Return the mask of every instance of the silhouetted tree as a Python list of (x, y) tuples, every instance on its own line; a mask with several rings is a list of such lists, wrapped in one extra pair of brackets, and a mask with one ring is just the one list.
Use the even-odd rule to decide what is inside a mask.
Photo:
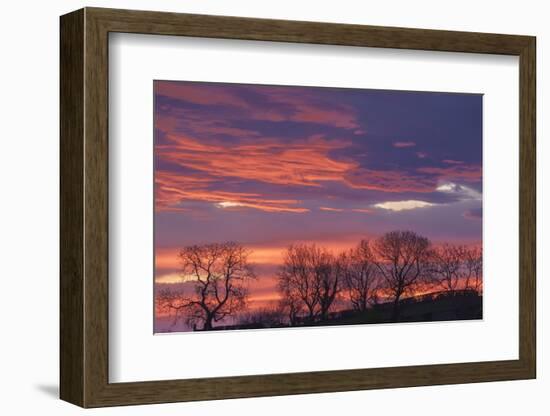
[(393, 305), (392, 320), (396, 322), (399, 318), (400, 307), (399, 303), (402, 296), (407, 292), (412, 290), (426, 271), (429, 258), (430, 241), (425, 237), (419, 235), (411, 231), (391, 231), (374, 240), (372, 249), (374, 254), (375, 263), (383, 278), (387, 290), (393, 298)]
[(467, 276), (465, 284), (465, 289), (472, 289), (479, 293), (482, 287), (482, 276), (483, 272), (482, 259), (482, 251), (481, 247), (473, 247), (465, 250), (465, 263), (467, 270)]
[(431, 250), (431, 257), (429, 269), (430, 281), (444, 290), (452, 294), (459, 288), (460, 282), (465, 280), (467, 275), (466, 262), (466, 256), (467, 250), (465, 246), (461, 245), (453, 245), (446, 243)]
[(362, 240), (357, 247), (343, 253), (339, 256), (337, 264), (337, 273), (342, 276), (343, 286), (347, 293), (350, 301), (354, 309), (361, 312), (365, 312), (370, 303), (377, 303), (377, 291), (379, 272), (376, 266), (373, 253), (367, 240)]
[(318, 318), (327, 319), (329, 311), (339, 291), (339, 277), (336, 271), (334, 256), (326, 250), (315, 245), (297, 244), (289, 247), (285, 255), (283, 264), (280, 268), (278, 275), (279, 279), (278, 286), (283, 297), (289, 299), (293, 302), (292, 306), (296, 309), (295, 301), (299, 301), (299, 307), (303, 307), (309, 321), (313, 322)]
[(304, 314), (303, 304), (296, 293), (292, 293), (289, 286), (285, 285), (281, 285), (281, 281), (279, 285), (279, 289), (281, 292), (281, 297), (279, 303), (279, 307), (287, 317), (288, 321), (291, 326), (295, 326), (299, 321), (300, 316)]
[(320, 317), (325, 320), (328, 319), (328, 314), (340, 290), (340, 277), (335, 266), (335, 260), (333, 256), (326, 251), (319, 260), (315, 273), (319, 276), (320, 280), (319, 302), (320, 306)]
[(186, 316), (188, 325), (201, 325), (203, 330), (209, 330), (213, 328), (213, 323), (221, 320), (242, 310), (246, 307), (248, 291), (247, 284), (249, 280), (255, 278), (252, 268), (248, 261), (249, 252), (242, 246), (233, 242), (189, 246), (181, 249), (178, 256), (181, 264), (182, 281), (187, 282), (186, 286), (192, 286), (192, 290), (174, 292), (164, 291), (158, 295), (161, 306), (175, 313), (176, 318), (180, 316)]

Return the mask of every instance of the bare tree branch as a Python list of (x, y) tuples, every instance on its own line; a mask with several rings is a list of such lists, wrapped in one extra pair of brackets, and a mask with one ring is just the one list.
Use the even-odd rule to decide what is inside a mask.
[(446, 243), (432, 250), (430, 254), (431, 258), (429, 268), (429, 280), (446, 291), (453, 293), (458, 289), (461, 282), (465, 279), (467, 275), (465, 267), (466, 251), (466, 247), (462, 245), (453, 245)]
[(288, 300), (287, 307), (291, 309), (291, 314), (296, 318), (296, 313), (301, 310), (305, 311), (308, 320), (312, 322), (318, 319), (327, 319), (330, 310), (340, 290), (340, 278), (337, 272), (334, 256), (325, 249), (320, 248), (315, 245), (297, 244), (289, 247), (285, 253), (284, 262), (279, 271), (279, 281), (278, 286), (283, 298)]
[(365, 312), (371, 303), (377, 301), (377, 294), (376, 290), (379, 284), (380, 274), (376, 266), (373, 253), (367, 240), (362, 240), (357, 247), (341, 254), (338, 259), (337, 264), (338, 273), (342, 276), (344, 288), (354, 309), (361, 312)]
[(181, 249), (178, 255), (180, 262), (182, 280), (192, 287), (191, 292), (181, 290), (174, 293), (163, 293), (158, 296), (161, 307), (174, 312), (175, 320), (185, 316), (188, 324), (194, 327), (201, 325), (203, 330), (209, 330), (213, 328), (213, 323), (218, 322), (227, 317), (245, 309), (247, 304), (248, 292), (247, 284), (250, 279), (254, 279), (255, 275), (248, 261), (249, 252), (241, 245), (233, 242), (189, 246)]
[(426, 273), (427, 265), (429, 258), (430, 241), (425, 237), (419, 235), (411, 231), (391, 231), (374, 240), (372, 249), (374, 254), (375, 264), (377, 268), (383, 276), (386, 288), (393, 297), (393, 309), (392, 320), (396, 322), (399, 318), (399, 303), (402, 297), (405, 293), (413, 290), (416, 286), (421, 276)]
[(482, 251), (481, 247), (475, 247), (465, 250), (465, 262), (467, 270), (467, 277), (465, 285), (465, 289), (472, 289), (479, 293), (481, 291), (482, 287), (483, 264), (482, 263)]

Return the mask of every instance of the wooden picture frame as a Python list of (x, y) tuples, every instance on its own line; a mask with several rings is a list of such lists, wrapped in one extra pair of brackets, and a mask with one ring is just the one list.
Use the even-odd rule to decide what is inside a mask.
[[(83, 407), (93, 407), (344, 391), (385, 388), (527, 379), (536, 378), (535, 255), (536, 233), (535, 148), (535, 37), (525, 36), (429, 30), (230, 17), (92, 8), (86, 8), (61, 16), (61, 93), (61, 154), (60, 333), (60, 395), (62, 399)], [(519, 56), (520, 172), (519, 359), (515, 360), (298, 373), (123, 383), (110, 383), (108, 377), (108, 123), (108, 34), (114, 32), (287, 42), (511, 55)]]

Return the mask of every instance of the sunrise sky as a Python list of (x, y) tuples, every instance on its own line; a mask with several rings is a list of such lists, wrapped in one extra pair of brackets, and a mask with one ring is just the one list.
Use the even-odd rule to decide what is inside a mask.
[(252, 260), (260, 277), (251, 290), (252, 306), (276, 299), (275, 274), (285, 248), (292, 242), (315, 242), (336, 251), (354, 246), (359, 240), (397, 229), (409, 229), (428, 237), (434, 242), (443, 241), (480, 244), (482, 229), (482, 95), (237, 84), (155, 81), (155, 283), (161, 285), (179, 282), (177, 250), (186, 245), (236, 240), (253, 250)]

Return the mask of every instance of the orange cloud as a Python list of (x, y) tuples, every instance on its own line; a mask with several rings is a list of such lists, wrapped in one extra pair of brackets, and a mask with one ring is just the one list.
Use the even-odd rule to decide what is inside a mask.
[(184, 168), (201, 172), (203, 176), (157, 171), (155, 177), (157, 210), (164, 211), (184, 208), (179, 204), (190, 200), (211, 202), (221, 209), (236, 209), (251, 208), (271, 212), (281, 212), (302, 213), (310, 211), (300, 205), (300, 201), (291, 199), (276, 199), (257, 193), (239, 193), (216, 189), (213, 183), (220, 180), (252, 180), (275, 185), (320, 187), (323, 181), (342, 181), (347, 172), (357, 167), (356, 161), (336, 160), (330, 156), (330, 152), (347, 146), (348, 142), (341, 140), (329, 140), (317, 134), (302, 140), (287, 144), (275, 139), (242, 140), (236, 145), (227, 142), (211, 141), (206, 143), (185, 135), (168, 135), (168, 144), (156, 146), (156, 153), (162, 160), (179, 165)]
[(300, 201), (288, 199), (272, 199), (266, 198), (259, 194), (253, 193), (243, 193), (231, 192), (209, 189), (206, 185), (213, 181), (207, 178), (198, 178), (187, 175), (158, 171), (155, 177), (155, 190), (156, 194), (155, 198), (157, 211), (185, 211), (186, 207), (181, 207), (178, 205), (185, 201), (201, 201), (214, 203), (219, 209), (231, 209), (252, 208), (268, 212), (280, 212), (301, 213), (310, 211), (307, 208), (299, 207)]
[[(481, 178), (481, 167), (474, 165), (454, 164), (447, 167), (422, 167), (411, 173), (395, 170), (379, 170), (360, 168), (355, 161), (334, 159), (330, 152), (347, 147), (349, 143), (343, 140), (328, 140), (318, 134), (289, 144), (276, 139), (265, 138), (249, 140), (243, 139), (234, 145), (226, 141), (215, 141), (203, 142), (189, 136), (170, 134), (167, 144), (156, 146), (156, 153), (162, 160), (201, 172), (201, 176), (157, 171), (155, 176), (157, 210), (186, 210), (180, 203), (191, 200), (211, 202), (221, 209), (257, 209), (269, 212), (303, 213), (310, 211), (295, 199), (277, 199), (258, 193), (233, 192), (215, 189), (214, 182), (222, 180), (251, 180), (275, 185), (320, 187), (324, 181), (342, 182), (351, 188), (393, 193), (406, 192), (429, 193), (435, 191), (442, 179), (462, 180), (474, 182)], [(340, 208), (320, 207), (324, 211), (336, 211)]]
[[(351, 160), (338, 160), (332, 157), (331, 152), (349, 146), (346, 140), (332, 140), (316, 135), (291, 143), (284, 143), (274, 138), (243, 139), (235, 144), (225, 141), (215, 141), (203, 142), (190, 136), (169, 134), (167, 144), (156, 146), (156, 154), (163, 160), (199, 172), (202, 176), (157, 171), (155, 179), (156, 191), (156, 206), (159, 211), (174, 211), (185, 210), (181, 203), (189, 200), (211, 202), (221, 209), (255, 209), (271, 212), (305, 213), (309, 211), (296, 199), (279, 199), (268, 197), (260, 192), (253, 193), (237, 192), (215, 189), (215, 181), (250, 180), (274, 185), (320, 187), (324, 181), (341, 182), (353, 189), (362, 189), (393, 193), (406, 192), (429, 193), (434, 192), (442, 180), (462, 180), (475, 183), (481, 179), (481, 167), (476, 165), (455, 164), (445, 167), (421, 167), (410, 173), (397, 170), (378, 170), (359, 167), (358, 162)], [(340, 208), (320, 207), (322, 211), (338, 211)]]
[(340, 140), (329, 140), (319, 136), (314, 136), (288, 144), (275, 139), (264, 138), (248, 141), (243, 141), (239, 144), (226, 143), (210, 144), (205, 144), (196, 139), (181, 135), (169, 135), (168, 139), (174, 144), (169, 145), (157, 146), (156, 153), (163, 159), (181, 166), (204, 172), (213, 177), (231, 177), (283, 185), (320, 186), (320, 182), (341, 180), (346, 172), (356, 167), (356, 162), (333, 159), (329, 154), (333, 150), (339, 149), (347, 146), (347, 142)]

